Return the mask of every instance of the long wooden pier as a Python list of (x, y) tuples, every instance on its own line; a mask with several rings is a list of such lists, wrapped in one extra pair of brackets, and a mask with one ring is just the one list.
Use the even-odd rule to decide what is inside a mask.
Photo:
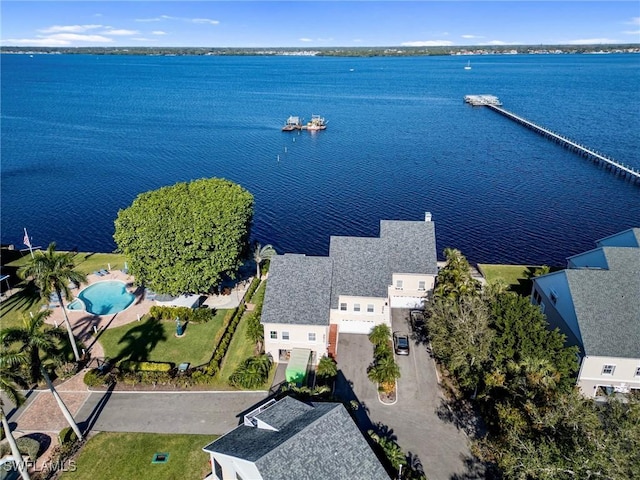
[(568, 138), (527, 120), (502, 108), (502, 105), (496, 97), (489, 95), (469, 95), (465, 97), (465, 102), (475, 106), (485, 106), (501, 114), (539, 134), (588, 159), (598, 164), (602, 165), (609, 170), (620, 175), (634, 183), (640, 184), (640, 172), (632, 167), (623, 164), (607, 156), (597, 152)]

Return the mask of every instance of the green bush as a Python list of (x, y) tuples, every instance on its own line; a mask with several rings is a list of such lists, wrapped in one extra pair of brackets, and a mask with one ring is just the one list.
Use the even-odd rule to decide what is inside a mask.
[(172, 363), (168, 362), (157, 362), (141, 361), (139, 362), (127, 360), (120, 363), (119, 366), (120, 370), (130, 372), (168, 372), (176, 366)]
[(195, 324), (207, 323), (215, 317), (215, 310), (207, 307), (199, 307), (194, 309), (187, 307), (152, 306), (149, 312), (150, 316), (155, 319), (161, 321), (175, 321), (177, 316), (183, 323), (187, 322)]
[(62, 380), (70, 378), (75, 375), (78, 371), (77, 367), (77, 363), (73, 362), (65, 362), (55, 367), (55, 374), (58, 379)]
[(90, 387), (102, 386), (105, 382), (105, 376), (97, 369), (92, 369), (85, 373), (83, 380), (86, 385)]
[(254, 277), (244, 297), (246, 301), (250, 301), (251, 300), (254, 293), (258, 287), (260, 283), (260, 279), (256, 277)]
[[(38, 458), (38, 455), (40, 451), (40, 445), (38, 441), (33, 438), (27, 437), (21, 437), (16, 439), (16, 442), (18, 449), (21, 454), (28, 455), (31, 460), (34, 461)], [(0, 457), (11, 454), (10, 446), (7, 442), (0, 444)]]
[(60, 431), (59, 436), (60, 444), (65, 445), (75, 443), (78, 439), (76, 434), (71, 427), (66, 427)]

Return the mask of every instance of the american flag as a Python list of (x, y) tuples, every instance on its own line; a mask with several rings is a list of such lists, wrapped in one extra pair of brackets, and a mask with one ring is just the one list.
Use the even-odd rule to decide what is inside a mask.
[(26, 228), (24, 228), (24, 236), (23, 241), (24, 245), (30, 248), (32, 247)]

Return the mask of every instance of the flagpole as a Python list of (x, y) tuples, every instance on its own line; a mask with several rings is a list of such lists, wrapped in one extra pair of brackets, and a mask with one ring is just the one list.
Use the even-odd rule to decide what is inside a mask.
[(26, 228), (25, 226), (24, 231), (25, 235), (24, 236), (23, 242), (29, 249), (32, 260), (34, 257), (32, 249), (32, 245), (27, 232)]

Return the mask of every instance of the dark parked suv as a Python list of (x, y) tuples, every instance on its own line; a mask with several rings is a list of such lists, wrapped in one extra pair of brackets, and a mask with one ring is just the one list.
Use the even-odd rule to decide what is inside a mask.
[(409, 337), (407, 334), (395, 332), (393, 336), (395, 353), (398, 355), (409, 355)]

